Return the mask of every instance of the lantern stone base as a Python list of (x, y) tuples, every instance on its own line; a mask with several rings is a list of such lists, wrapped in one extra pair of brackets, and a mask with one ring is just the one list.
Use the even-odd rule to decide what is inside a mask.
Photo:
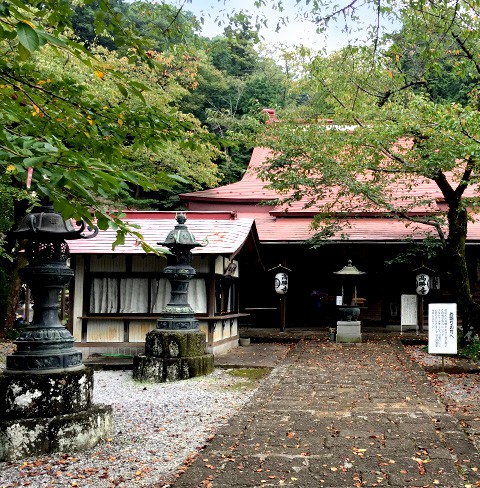
[(358, 343), (362, 342), (361, 325), (361, 321), (337, 321), (336, 343)]
[(140, 381), (166, 382), (182, 380), (210, 374), (214, 369), (214, 356), (205, 352), (206, 341), (204, 332), (198, 331), (174, 331), (157, 329), (148, 333), (146, 338), (144, 355), (135, 356), (133, 362), (133, 379)]
[(35, 418), (77, 413), (88, 409), (91, 405), (93, 390), (93, 370), (84, 366), (80, 369), (68, 370), (57, 372), (47, 372), (37, 373), (21, 371), (13, 371), (5, 370), (0, 376), (0, 409), (3, 419), (10, 420), (22, 418)]
[(95, 446), (103, 438), (107, 436), (112, 424), (112, 410), (110, 406), (91, 404), (93, 381), (93, 371), (84, 367), (79, 370), (50, 373), (46, 372), (39, 373), (17, 372), (7, 371), (0, 375), (0, 410), (3, 418), (0, 422), (0, 460), (4, 461), (59, 452), (77, 451)]
[(57, 452), (68, 452), (77, 451), (93, 447), (101, 440), (106, 438), (111, 430), (112, 420), (112, 411), (111, 406), (103, 405), (95, 405), (84, 411), (72, 414), (60, 415), (48, 418), (37, 418), (10, 420), (0, 420), (0, 461), (8, 461)]

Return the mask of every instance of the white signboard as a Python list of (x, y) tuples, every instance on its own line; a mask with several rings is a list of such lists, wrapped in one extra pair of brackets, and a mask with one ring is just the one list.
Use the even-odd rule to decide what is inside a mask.
[(401, 294), (401, 326), (417, 326), (417, 296), (413, 295)]
[(429, 304), (428, 315), (428, 352), (431, 354), (457, 354), (457, 303), (443, 303), (441, 304)]
[(341, 306), (343, 303), (343, 297), (341, 296), (336, 296), (336, 305)]

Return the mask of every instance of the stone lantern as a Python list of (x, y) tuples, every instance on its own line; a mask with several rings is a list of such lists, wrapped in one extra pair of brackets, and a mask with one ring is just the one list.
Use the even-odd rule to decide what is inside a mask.
[(361, 342), (361, 323), (359, 320), (360, 311), (356, 299), (356, 286), (358, 282), (365, 274), (365, 272), (360, 271), (353, 265), (350, 259), (345, 267), (334, 273), (339, 279), (342, 285), (342, 303), (339, 307), (340, 318), (337, 322), (337, 327), (336, 342)]
[(206, 353), (206, 334), (200, 330), (192, 308), (188, 302), (188, 285), (196, 272), (192, 265), (192, 249), (202, 245), (195, 240), (185, 224), (186, 218), (185, 214), (179, 213), (176, 218), (177, 224), (164, 241), (157, 244), (167, 247), (171, 252), (174, 264), (168, 266), (163, 270), (171, 285), (171, 297), (165, 308), (161, 313), (157, 323), (157, 329), (147, 333), (145, 344), (145, 354), (134, 357), (133, 370), (134, 379), (142, 381), (146, 380), (159, 382), (174, 381), (209, 374), (214, 370), (214, 355)]
[(0, 376), (0, 409), (2, 416), (0, 423), (0, 459), (7, 460), (48, 453), (92, 447), (107, 434), (111, 424), (111, 406), (92, 406), (93, 382), (93, 371), (83, 365), (81, 352), (74, 348), (74, 337), (59, 321), (59, 295), (63, 287), (68, 284), (74, 273), (66, 264), (69, 256), (68, 244), (64, 240), (94, 237), (98, 231), (93, 229), (86, 233), (84, 222), (77, 229), (55, 212), (52, 205), (48, 204), (27, 215), (15, 233), (20, 240), (26, 240), (25, 255), (29, 264), (21, 271), (21, 277), (30, 288), (34, 303), (34, 318), (15, 342), (17, 350), (6, 358), (6, 368)]

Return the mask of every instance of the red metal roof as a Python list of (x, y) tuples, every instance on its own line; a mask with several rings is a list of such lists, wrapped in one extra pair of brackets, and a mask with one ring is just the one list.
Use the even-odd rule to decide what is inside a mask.
[[(335, 189), (326, 194), (318, 204), (305, 208), (306, 199), (287, 205), (271, 206), (264, 203), (279, 197), (277, 193), (265, 187), (266, 183), (257, 177), (258, 168), (273, 154), (269, 149), (258, 147), (253, 150), (248, 169), (242, 179), (238, 182), (214, 189), (180, 195), (181, 200), (187, 203), (191, 202), (192, 208), (199, 209), (205, 208), (212, 209), (218, 208), (235, 210), (239, 217), (255, 218), (259, 238), (261, 242), (280, 242), (303, 241), (311, 237), (314, 233), (311, 228), (312, 218), (324, 204), (333, 204), (332, 211), (343, 206), (335, 206)], [(434, 233), (433, 227), (427, 225), (413, 224), (386, 216), (384, 210), (368, 208), (354, 197), (348, 197), (349, 207), (348, 214), (344, 214), (345, 221), (349, 223), (342, 232), (352, 241), (366, 242), (375, 241), (398, 241), (407, 238), (421, 239), (427, 234)], [(430, 206), (418, 204), (409, 210), (410, 215), (422, 215), (439, 212), (442, 208), (443, 197), (433, 181), (425, 178), (415, 181), (413, 186), (410, 181), (396, 182), (391, 189), (392, 196), (405, 205), (426, 197), (433, 200)], [(468, 241), (480, 241), (480, 221), (469, 222)], [(469, 187), (465, 196), (472, 196), (476, 190)], [(342, 240), (341, 232), (329, 240)]]
[[(251, 232), (256, 233), (253, 218), (243, 218), (233, 219), (231, 213), (227, 221), (226, 217), (227, 212), (216, 214), (218, 218), (214, 218), (216, 212), (193, 212), (191, 218), (190, 213), (186, 212), (187, 218), (186, 225), (198, 242), (205, 241), (206, 246), (192, 249), (192, 254), (207, 254), (235, 256), (240, 250)], [(127, 212), (127, 221), (131, 224), (140, 226), (136, 230), (142, 234), (146, 243), (155, 248), (159, 248), (158, 243), (163, 241), (176, 224), (175, 217), (175, 212)], [(112, 249), (112, 244), (115, 240), (115, 231), (110, 230), (102, 231), (93, 239), (81, 239), (69, 241), (68, 245), (72, 254), (143, 254), (143, 250), (134, 236), (127, 236), (124, 244)]]
[[(429, 235), (437, 236), (435, 230), (430, 226), (423, 224), (411, 223), (401, 220), (383, 217), (361, 217), (357, 218), (345, 219), (345, 225), (343, 229), (332, 236), (328, 241), (344, 241), (344, 235), (348, 237), (349, 242), (393, 242), (408, 239), (420, 240)], [(314, 232), (311, 228), (312, 219), (307, 217), (296, 217), (294, 218), (256, 220), (260, 242), (302, 242), (313, 237)], [(469, 242), (480, 242), (480, 224), (476, 223), (469, 223), (468, 230)]]
[(275, 199), (279, 197), (278, 193), (265, 187), (266, 183), (260, 180), (256, 174), (260, 165), (271, 155), (271, 151), (265, 148), (260, 148), (256, 147), (253, 151), (249, 165), (246, 172), (241, 180), (237, 182), (212, 189), (195, 192), (187, 193), (180, 195), (181, 200), (194, 201), (208, 201), (213, 200), (217, 202), (226, 201), (246, 202), (255, 203)]

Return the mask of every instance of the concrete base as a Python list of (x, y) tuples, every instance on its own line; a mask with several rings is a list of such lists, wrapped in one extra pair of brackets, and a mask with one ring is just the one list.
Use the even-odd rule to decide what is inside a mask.
[(386, 328), (387, 331), (396, 331), (400, 332), (411, 331), (415, 331), (419, 328), (415, 325), (404, 325), (402, 326), (397, 324), (395, 325), (387, 325)]
[(85, 411), (48, 418), (36, 418), (9, 420), (0, 420), (0, 461), (9, 461), (58, 452), (68, 453), (93, 447), (101, 440), (107, 437), (111, 429), (112, 421), (112, 408), (108, 405), (94, 405)]
[(206, 351), (207, 353), (216, 355), (225, 353), (239, 346), (239, 338), (237, 334), (226, 339), (216, 342), (212, 345), (206, 345)]
[(338, 321), (337, 324), (336, 343), (358, 343), (362, 342), (361, 325), (361, 321)]

